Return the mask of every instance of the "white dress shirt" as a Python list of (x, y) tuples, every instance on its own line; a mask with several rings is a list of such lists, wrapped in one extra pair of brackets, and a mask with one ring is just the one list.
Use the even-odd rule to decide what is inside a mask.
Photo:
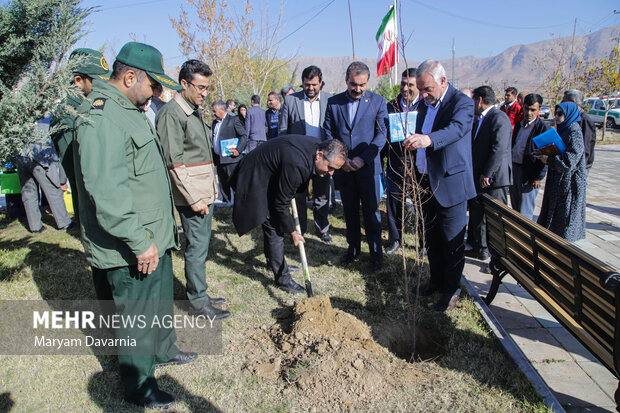
[(320, 92), (312, 102), (304, 93), (304, 117), (306, 124), (306, 135), (321, 138), (320, 123), (320, 104), (321, 92)]
[[(425, 135), (429, 135), (432, 131), (433, 125), (439, 109), (442, 102), (448, 89), (446, 86), (446, 89), (435, 106), (428, 104), (425, 99), (423, 103), (427, 106), (427, 110), (422, 127), (421, 134)], [(424, 174), (428, 173), (427, 167), (426, 152), (426, 148), (417, 148), (416, 163), (416, 167), (419, 173)]]

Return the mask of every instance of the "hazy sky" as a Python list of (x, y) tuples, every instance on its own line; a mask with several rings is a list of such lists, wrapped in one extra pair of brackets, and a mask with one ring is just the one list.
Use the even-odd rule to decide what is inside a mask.
[[(515, 1), (482, 0), (478, 1), (448, 0), (401, 0), (399, 6), (399, 31), (410, 39), (406, 49), (406, 58), (419, 61), (428, 58), (450, 58), (453, 38), (455, 38), (456, 57), (471, 55), (481, 57), (496, 55), (512, 45), (530, 43), (555, 37), (572, 35), (574, 20), (577, 16), (576, 35), (583, 35), (620, 23), (620, 14), (614, 14), (614, 9), (620, 11), (618, 0)], [(113, 54), (134, 37), (141, 41), (154, 45), (164, 54), (167, 69), (179, 65), (185, 60), (178, 48), (179, 38), (170, 22), (170, 17), (178, 17), (182, 4), (189, 13), (193, 10), (182, 0), (83, 0), (84, 7), (100, 6), (99, 11), (89, 17), (88, 35), (77, 45), (98, 49), (105, 44), (107, 57), (113, 62)], [(347, 0), (283, 0), (254, 0), (256, 22), (264, 21), (274, 26), (282, 3), (282, 24), (280, 34), (279, 53), (282, 57), (301, 56), (352, 56), (352, 49)], [(383, 0), (350, 0), (356, 57), (376, 57), (377, 49), (375, 37), (382, 18), (394, 2)], [(242, 11), (243, 0), (229, 0), (229, 9)]]

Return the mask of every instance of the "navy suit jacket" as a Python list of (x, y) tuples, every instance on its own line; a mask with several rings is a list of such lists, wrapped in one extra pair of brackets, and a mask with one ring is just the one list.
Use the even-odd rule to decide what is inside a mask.
[[(450, 207), (477, 196), (473, 180), (471, 142), (471, 133), (473, 121), (474, 109), (473, 100), (454, 88), (452, 85), (448, 85), (448, 89), (441, 103), (430, 134), (432, 145), (426, 148), (427, 166), (431, 189), (438, 203), (443, 207)], [(419, 102), (416, 131), (420, 134), (427, 111), (427, 104)]]
[[(362, 175), (367, 176), (379, 175), (382, 169), (379, 157), (379, 153), (385, 144), (389, 125), (386, 102), (382, 96), (366, 91), (360, 99), (359, 105), (353, 123), (349, 118), (347, 91), (330, 97), (325, 115), (324, 128), (328, 139), (337, 139), (343, 142), (348, 151), (348, 157), (351, 159), (358, 156), (364, 160), (365, 165), (356, 172)], [(339, 170), (337, 174), (347, 173)]]

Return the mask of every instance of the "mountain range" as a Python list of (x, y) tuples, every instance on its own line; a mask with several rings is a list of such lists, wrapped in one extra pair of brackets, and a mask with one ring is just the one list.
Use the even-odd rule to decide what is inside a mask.
[[(454, 85), (460, 88), (465, 87), (473, 88), (483, 84), (488, 84), (499, 90), (511, 85), (521, 89), (533, 91), (540, 87), (543, 80), (542, 70), (533, 62), (552, 58), (553, 52), (570, 52), (572, 36), (549, 39), (525, 45), (523, 44), (511, 46), (498, 55), (486, 58), (471, 56), (459, 57), (454, 59)], [(313, 64), (322, 68), (326, 91), (337, 92), (346, 89), (344, 80), (346, 68), (352, 60), (351, 56), (331, 57), (304, 56), (291, 59), (291, 70), (296, 68), (299, 75), (304, 68)], [(587, 60), (606, 57), (614, 46), (619, 43), (620, 25), (616, 25), (582, 36), (575, 36), (573, 48), (574, 59)], [(376, 58), (358, 58), (369, 66), (371, 73), (369, 88), (377, 87)], [(448, 80), (452, 82), (452, 59), (441, 60), (447, 72)], [(399, 72), (405, 69), (402, 60), (399, 64)], [(421, 62), (408, 62), (409, 66), (414, 67)]]

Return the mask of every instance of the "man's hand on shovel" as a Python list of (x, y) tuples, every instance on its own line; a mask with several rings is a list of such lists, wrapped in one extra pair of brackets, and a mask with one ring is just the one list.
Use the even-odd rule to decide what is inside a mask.
[(291, 231), (291, 237), (295, 247), (298, 247), (300, 242), (304, 244), (305, 244), (305, 240), (303, 236), (299, 233), (297, 231), (293, 231), (292, 233)]

